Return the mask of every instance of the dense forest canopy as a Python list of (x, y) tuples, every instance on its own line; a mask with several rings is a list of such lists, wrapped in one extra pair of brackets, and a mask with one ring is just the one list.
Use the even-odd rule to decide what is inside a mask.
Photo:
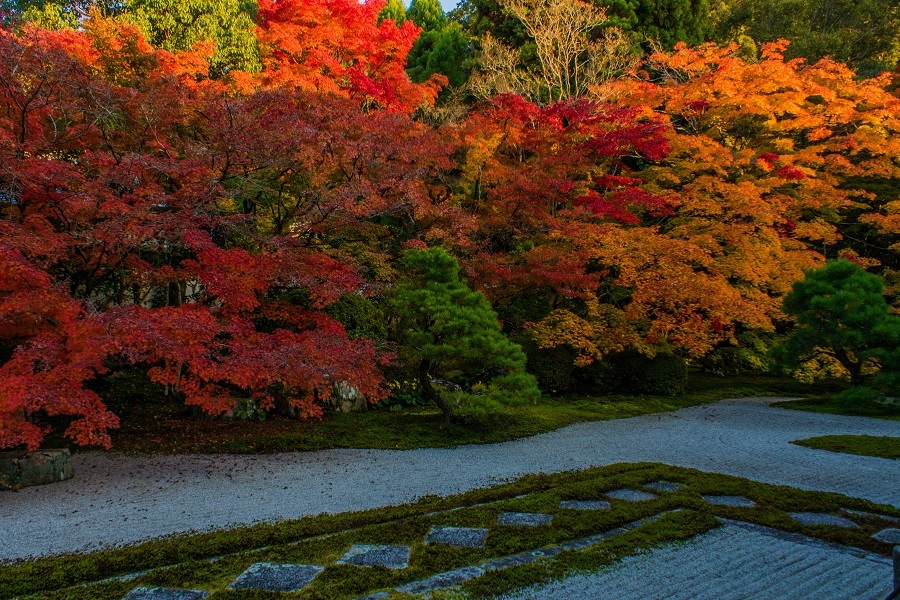
[[(388, 373), (411, 372), (428, 389), (434, 363), (464, 396), (513, 402), (501, 384), (536, 393), (524, 370), (551, 353), (568, 369), (588, 369), (619, 352), (676, 353), (696, 361), (722, 348), (791, 330), (781, 301), (807, 269), (841, 257), (884, 277), (888, 301), (897, 299), (900, 282), (900, 76), (888, 70), (898, 59), (897, 27), (870, 27), (897, 21), (897, 6), (875, 0), (853, 6), (832, 29), (878, 38), (842, 55), (822, 40), (794, 36), (822, 11), (792, 11), (797, 20), (765, 24), (739, 4), (669, 1), (586, 5), (577, 0), (468, 0), (449, 16), (432, 0), (416, 0), (409, 9), (375, 0), (276, 0), (221, 2), (127, 0), (122, 2), (5, 2), (0, 48), (0, 447), (35, 446), (61, 422), (76, 443), (105, 446), (119, 418), (108, 409), (96, 383), (105, 376), (136, 367), (188, 404), (218, 415), (246, 397), (266, 411), (289, 405), (303, 416), (318, 416), (335, 386), (350, 385), (373, 402), (389, 395)], [(429, 272), (443, 273), (433, 313), (415, 312), (416, 282)], [(461, 349), (484, 346), (495, 360), (482, 362)]]

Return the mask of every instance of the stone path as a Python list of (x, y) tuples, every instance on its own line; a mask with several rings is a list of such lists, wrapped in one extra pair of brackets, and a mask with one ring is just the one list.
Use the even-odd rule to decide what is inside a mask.
[(892, 570), (890, 559), (830, 545), (798, 535), (787, 535), (761, 527), (731, 522), (683, 544), (667, 546), (644, 554), (629, 557), (597, 573), (573, 577), (506, 596), (505, 600), (643, 600), (654, 598), (673, 600), (743, 600), (749, 598), (764, 598), (768, 600), (795, 600), (799, 598), (815, 598), (819, 600), (881, 600), (891, 592)]
[[(515, 598), (602, 598), (639, 597), (648, 590), (659, 592), (660, 597), (677, 597), (685, 589), (691, 590), (690, 598), (744, 598), (746, 580), (762, 586), (766, 598), (794, 598), (794, 589), (803, 589), (816, 598), (839, 598), (831, 590), (851, 591), (854, 598), (865, 598), (856, 592), (891, 586), (885, 575), (894, 570), (889, 559), (855, 548), (826, 543), (821, 540), (740, 521), (720, 518), (728, 532), (702, 535), (687, 544), (651, 551), (649, 558), (629, 557), (594, 574), (574, 576), (566, 580), (521, 591)], [(675, 509), (624, 524), (601, 533), (442, 572), (395, 588), (403, 594), (420, 595), (456, 586), (489, 573), (548, 560), (565, 551), (582, 551), (679, 510)], [(280, 593), (301, 591), (326, 569), (322, 565), (254, 563), (227, 587)], [(352, 545), (336, 563), (364, 567), (409, 568), (410, 546)], [(424, 541), (460, 547), (483, 547), (490, 528), (476, 528), (433, 526)], [(204, 591), (178, 589), (137, 587), (122, 600), (200, 600), (209, 594)], [(550, 526), (550, 514), (501, 512), (496, 526)], [(826, 513), (798, 512), (788, 514), (803, 524), (858, 528), (856, 522)], [(605, 510), (611, 506), (605, 501), (562, 501), (559, 507), (572, 510)], [(644, 502), (637, 490), (610, 490), (604, 495), (627, 502)], [(383, 590), (357, 600), (380, 600), (390, 595)], [(632, 585), (635, 579), (642, 580), (639, 586)], [(853, 577), (849, 585), (842, 578)], [(642, 570), (656, 571), (648, 576)], [(669, 571), (674, 567), (675, 578)]]
[(667, 413), (610, 421), (578, 424), (557, 431), (503, 444), (403, 451), (346, 450), (255, 456), (130, 456), (85, 452), (74, 455), (75, 477), (67, 482), (0, 494), (0, 560), (86, 550), (99, 545), (115, 545), (178, 532), (219, 528), (258, 521), (294, 518), (325, 512), (338, 513), (407, 502), (426, 494), (449, 494), (487, 486), (533, 472), (555, 472), (623, 462), (651, 461), (696, 468), (806, 489), (833, 491), (900, 507), (900, 461), (828, 452), (792, 445), (791, 441), (825, 434), (862, 434), (900, 437), (900, 422), (802, 412), (768, 407), (769, 399), (739, 399)]

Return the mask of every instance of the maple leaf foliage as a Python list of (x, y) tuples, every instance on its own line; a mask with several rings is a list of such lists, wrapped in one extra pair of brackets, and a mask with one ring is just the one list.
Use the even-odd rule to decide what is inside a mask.
[[(187, 402), (215, 415), (231, 408), (235, 396), (250, 395), (269, 408), (277, 396), (292, 402), (303, 416), (317, 416), (334, 385), (347, 381), (374, 402), (385, 395), (378, 366), (386, 359), (368, 339), (350, 340), (340, 324), (320, 310), (344, 294), (359, 292), (363, 282), (353, 258), (328, 244), (345, 229), (381, 213), (428, 218), (429, 191), (415, 176), (434, 167), (425, 157), (428, 136), (402, 115), (367, 117), (355, 100), (320, 99), (295, 91), (281, 95), (296, 112), (269, 110), (270, 91), (237, 98), (225, 85), (197, 77), (210, 48), (177, 54), (154, 50), (129, 26), (97, 20), (80, 32), (1, 31), (0, 152), (0, 338), (0, 445), (37, 447), (47, 430), (35, 415), (68, 417), (67, 435), (79, 444), (107, 446), (118, 421), (88, 384), (120, 365), (145, 365), (151, 379), (181, 393)], [(289, 290), (302, 290), (310, 301), (280, 309), (276, 327), (260, 327)], [(250, 120), (239, 137), (224, 113)], [(393, 124), (400, 148), (378, 134)], [(340, 130), (335, 124), (355, 121), (356, 129)], [(403, 142), (411, 149), (422, 144), (423, 152), (401, 152)], [(309, 148), (297, 143), (305, 139), (319, 141)]]
[(479, 216), (465, 268), (486, 294), (500, 305), (531, 295), (546, 299), (548, 316), (529, 330), (542, 347), (566, 345), (575, 349), (580, 364), (629, 346), (640, 348), (665, 343), (697, 356), (730, 339), (736, 328), (772, 329), (782, 319), (781, 298), (806, 270), (828, 257), (851, 256), (890, 268), (896, 266), (897, 203), (877, 190), (895, 186), (900, 174), (896, 160), (899, 105), (891, 92), (891, 74), (860, 81), (847, 67), (826, 59), (813, 65), (783, 59), (784, 43), (766, 46), (760, 63), (747, 63), (736, 56), (736, 48), (708, 45), (652, 55), (628, 78), (611, 81), (593, 90), (599, 102), (580, 100), (540, 107), (517, 97), (497, 97), (447, 133), (463, 157), (456, 192), (459, 201)]
[(392, 20), (379, 21), (378, 16), (386, 3), (382, 0), (262, 0), (259, 4), (257, 36), (259, 40), (264, 69), (261, 75), (239, 74), (235, 77), (243, 87), (259, 85), (270, 87), (294, 86), (303, 90), (336, 93), (393, 110), (410, 111), (423, 104), (432, 104), (447, 81), (443, 75), (435, 75), (423, 84), (413, 84), (405, 72), (407, 56), (422, 30), (409, 20), (398, 25)]

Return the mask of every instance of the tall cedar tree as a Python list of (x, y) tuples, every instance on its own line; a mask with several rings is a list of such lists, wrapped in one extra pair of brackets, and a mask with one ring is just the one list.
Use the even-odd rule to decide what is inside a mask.
[(496, 314), (481, 293), (473, 291), (460, 280), (458, 262), (441, 248), (408, 250), (402, 260), (405, 277), (398, 282), (391, 302), (400, 321), (397, 326), (398, 338), (417, 362), (417, 374), (422, 392), (427, 400), (434, 402), (443, 413), (445, 426), (449, 426), (453, 415), (453, 405), (432, 385), (432, 378), (447, 378), (450, 373), (463, 373), (468, 379), (480, 381), (487, 386), (482, 395), (469, 394), (466, 399), (473, 404), (520, 403), (540, 395), (534, 378), (525, 372), (526, 358), (520, 347), (509, 341), (502, 331)]
[(425, 32), (437, 30), (441, 29), (447, 20), (439, 0), (412, 0), (406, 14), (408, 20), (413, 22)]

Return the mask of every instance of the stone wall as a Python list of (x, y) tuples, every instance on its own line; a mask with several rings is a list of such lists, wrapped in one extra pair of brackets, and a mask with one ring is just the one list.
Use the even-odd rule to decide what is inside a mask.
[(10, 452), (0, 453), (0, 490), (18, 490), (25, 487), (47, 484), (65, 480), (71, 478), (74, 473), (69, 449), (49, 449), (32, 452)]

